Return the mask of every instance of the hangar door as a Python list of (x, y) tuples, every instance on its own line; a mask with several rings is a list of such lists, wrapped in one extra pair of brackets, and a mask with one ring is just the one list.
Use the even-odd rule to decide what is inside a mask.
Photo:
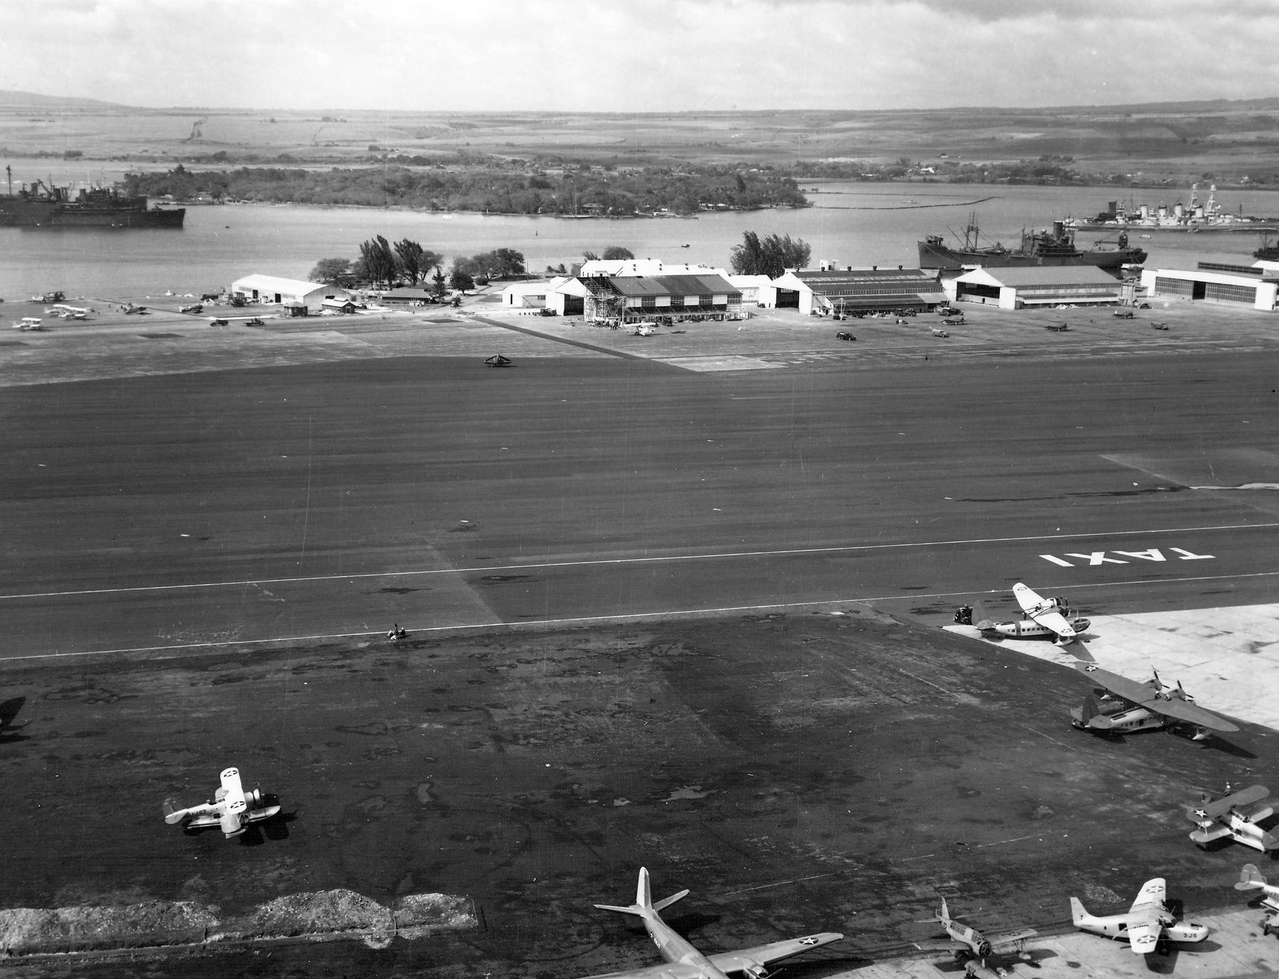
[(799, 306), (799, 294), (798, 290), (787, 290), (778, 288), (777, 293), (776, 308), (792, 308), (797, 309)]

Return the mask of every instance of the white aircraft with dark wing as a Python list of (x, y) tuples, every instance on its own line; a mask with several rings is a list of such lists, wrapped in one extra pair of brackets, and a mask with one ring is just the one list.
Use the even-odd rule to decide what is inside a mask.
[(220, 826), (227, 839), (243, 834), (249, 823), (262, 821), (276, 815), (281, 808), (278, 804), (268, 805), (258, 787), (245, 793), (238, 768), (230, 767), (220, 773), (221, 784), (211, 802), (183, 809), (177, 808), (172, 800), (166, 800), (163, 806), (165, 822), (171, 825), (182, 823), (185, 831)]
[(1155, 671), (1150, 681), (1138, 682), (1104, 670), (1092, 664), (1077, 663), (1076, 668), (1088, 674), (1098, 688), (1087, 696), (1082, 707), (1072, 709), (1072, 723), (1075, 727), (1107, 735), (1160, 729), (1181, 724), (1192, 725), (1194, 729), (1193, 740), (1204, 740), (1210, 732), (1238, 732), (1237, 726), (1195, 704), (1193, 697), (1186, 693), (1179, 682), (1175, 688), (1166, 686)]
[(1266, 913), (1262, 923), (1263, 933), (1268, 935), (1272, 929), (1279, 929), (1279, 885), (1270, 885), (1255, 865), (1249, 864), (1242, 868), (1239, 881), (1234, 884), (1235, 889), (1243, 891), (1258, 890), (1262, 891), (1261, 907)]
[(991, 632), (1011, 638), (1031, 638), (1046, 637), (1053, 638), (1058, 645), (1065, 645), (1087, 630), (1091, 624), (1088, 619), (1072, 617), (1068, 600), (1060, 597), (1045, 599), (1021, 582), (1014, 584), (1013, 592), (1024, 613), (1024, 619), (1004, 622), (983, 622), (980, 627), (982, 631)]
[(590, 979), (725, 979), (728, 974), (743, 974), (750, 979), (765, 979), (770, 964), (842, 939), (844, 935), (836, 933), (823, 933), (730, 952), (704, 955), (662, 920), (659, 912), (687, 895), (687, 889), (654, 903), (651, 899), (649, 873), (642, 867), (639, 872), (635, 904), (628, 906), (594, 905), (598, 908), (640, 917), (647, 931), (666, 964), (597, 976)]
[(1190, 834), (1190, 838), (1201, 846), (1229, 837), (1246, 846), (1264, 852), (1279, 848), (1279, 835), (1264, 830), (1257, 824), (1274, 814), (1274, 807), (1260, 802), (1270, 794), (1267, 787), (1257, 784), (1217, 799), (1206, 793), (1202, 794), (1199, 805), (1186, 807), (1186, 815), (1197, 824), (1197, 829)]
[(1197, 923), (1179, 921), (1166, 905), (1166, 882), (1164, 878), (1156, 878), (1146, 882), (1130, 910), (1125, 913), (1099, 917), (1088, 914), (1079, 900), (1074, 897), (1070, 898), (1074, 926), (1080, 930), (1114, 939), (1127, 938), (1134, 953), (1145, 953), (1155, 951), (1161, 941), (1169, 941), (1190, 943), (1203, 941), (1209, 933), (1208, 927)]
[(981, 979), (997, 979), (1001, 972), (987, 965), (987, 960), (998, 952), (1013, 950), (1020, 951), (1027, 939), (1038, 934), (1032, 929), (1026, 929), (1016, 932), (987, 937), (972, 927), (954, 919), (949, 914), (947, 902), (943, 896), (939, 914), (933, 919), (939, 922), (951, 940), (957, 958), (963, 961), (966, 974)]

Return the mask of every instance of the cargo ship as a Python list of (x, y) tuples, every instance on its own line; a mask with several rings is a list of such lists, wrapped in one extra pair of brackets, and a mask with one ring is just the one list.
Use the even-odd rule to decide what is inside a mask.
[(113, 189), (90, 188), (81, 190), (73, 197), (68, 188), (50, 187), (38, 180), (29, 188), (25, 185), (17, 192), (0, 197), (0, 227), (47, 228), (183, 228), (185, 208), (148, 207), (148, 199), (144, 196), (125, 196)]
[(1006, 267), (1047, 266), (1095, 266), (1117, 275), (1122, 265), (1144, 263), (1148, 254), (1138, 247), (1129, 247), (1127, 234), (1121, 231), (1114, 243), (1097, 242), (1093, 249), (1084, 252), (1075, 246), (1073, 230), (1067, 229), (1062, 221), (1055, 221), (1051, 230), (1036, 232), (1023, 231), (1019, 247), (1015, 249), (997, 243), (991, 246), (980, 246), (976, 222), (970, 219), (963, 242), (953, 247), (946, 245), (940, 235), (931, 235), (918, 242), (920, 268), (955, 269), (967, 266)]

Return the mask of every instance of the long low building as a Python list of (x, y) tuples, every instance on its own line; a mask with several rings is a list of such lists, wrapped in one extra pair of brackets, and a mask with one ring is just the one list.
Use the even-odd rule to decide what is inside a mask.
[(842, 270), (832, 268), (788, 270), (772, 284), (776, 307), (781, 308), (798, 308), (802, 314), (854, 314), (871, 312), (931, 309), (946, 302), (946, 297), (935, 273), (917, 269), (883, 269), (873, 267), (860, 269), (847, 268)]
[(646, 319), (657, 315), (699, 318), (719, 315), (740, 316), (742, 312), (742, 294), (721, 275), (709, 273), (644, 276), (602, 276), (580, 277), (575, 280), (585, 289), (583, 316), (590, 322), (625, 322)]
[(346, 300), (350, 298), (349, 291), (333, 285), (252, 273), (239, 279), (232, 283), (230, 293), (249, 302), (293, 306), (306, 306), (311, 313), (320, 311), (325, 300)]
[(1192, 270), (1154, 269), (1142, 271), (1141, 284), (1150, 297), (1163, 297), (1248, 306), (1258, 310), (1273, 311), (1279, 304), (1279, 269), (1268, 269), (1261, 263), (1255, 266), (1235, 266), (1201, 262), (1198, 269)]
[(1132, 288), (1096, 266), (1022, 266), (1018, 267), (979, 267), (956, 277), (951, 284), (954, 301), (990, 304), (1006, 310), (1042, 306), (1091, 304), (1106, 305), (1131, 299)]

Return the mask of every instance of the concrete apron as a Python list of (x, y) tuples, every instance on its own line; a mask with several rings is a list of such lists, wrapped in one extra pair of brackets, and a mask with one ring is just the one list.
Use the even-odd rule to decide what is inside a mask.
[[(1219, 714), (1279, 730), (1279, 604), (1091, 617), (1091, 625), (1083, 639), (1062, 648), (1047, 640), (986, 639), (973, 627), (953, 625), (945, 629), (1064, 666), (1088, 661), (1141, 683), (1150, 678), (1152, 669), (1157, 670), (1162, 681), (1174, 687), (1179, 680), (1198, 705)], [(1079, 683), (1081, 703), (1086, 684)]]

